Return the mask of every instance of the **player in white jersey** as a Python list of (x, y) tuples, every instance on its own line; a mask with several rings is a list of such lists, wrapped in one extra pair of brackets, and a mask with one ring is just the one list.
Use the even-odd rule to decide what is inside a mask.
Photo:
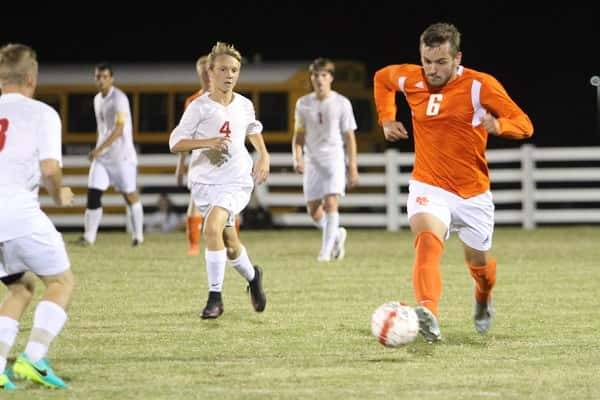
[[(223, 313), (222, 291), (225, 269), (227, 261), (248, 281), (252, 304), (256, 312), (265, 311), (266, 299), (262, 286), (262, 269), (252, 264), (245, 248), (240, 241), (234, 225), (235, 215), (242, 211), (249, 202), (254, 183), (259, 184), (266, 180), (270, 167), (270, 158), (261, 134), (263, 125), (255, 118), (254, 106), (250, 100), (233, 91), (239, 77), (241, 65), (241, 54), (231, 45), (217, 41), (209, 56), (209, 73), (212, 86), (210, 92), (193, 101), (186, 109), (178, 125), (170, 135), (169, 145), (172, 152), (183, 152), (192, 151), (189, 176), (192, 195), (197, 207), (203, 215), (203, 233), (206, 240), (205, 257), (209, 289), (208, 301), (200, 317), (204, 319), (217, 318)], [(246, 136), (258, 153), (258, 158), (254, 164), (245, 146)]]
[[(326, 262), (344, 257), (347, 232), (339, 223), (339, 196), (345, 195), (345, 187), (353, 188), (358, 182), (357, 157), (355, 131), (357, 127), (351, 103), (346, 97), (332, 90), (331, 86), (334, 79), (335, 65), (330, 59), (318, 58), (309, 66), (310, 77), (313, 88), (313, 92), (298, 99), (295, 110), (295, 125), (292, 146), (295, 171), (303, 175), (303, 189), (309, 215), (322, 231), (322, 245), (317, 260)], [(346, 180), (346, 161), (348, 179)]]
[(127, 218), (131, 221), (132, 231), (132, 245), (135, 246), (143, 242), (143, 208), (138, 195), (136, 183), (137, 171), (137, 157), (133, 142), (132, 120), (128, 98), (122, 91), (113, 85), (114, 81), (112, 66), (106, 63), (96, 65), (95, 72), (95, 79), (99, 92), (94, 99), (94, 108), (97, 125), (97, 140), (96, 147), (87, 155), (91, 162), (88, 180), (87, 206), (84, 218), (85, 233), (78, 243), (84, 245), (94, 243), (103, 213), (101, 202), (102, 193), (112, 184), (123, 196), (127, 204)]
[(69, 303), (74, 286), (74, 280), (69, 260), (62, 237), (45, 213), (41, 210), (38, 197), (38, 187), (41, 180), (57, 206), (71, 205), (73, 197), (72, 189), (62, 186), (61, 120), (56, 111), (48, 105), (32, 99), (37, 84), (38, 66), (35, 53), (30, 47), (19, 44), (9, 44), (0, 49), (0, 147), (0, 279), (9, 291), (0, 305), (0, 390), (17, 389), (5, 372), (8, 356), (18, 333), (20, 321), (35, 293), (35, 280), (29, 271), (41, 278), (46, 288), (41, 301), (36, 305), (30, 337), (24, 352), (18, 357), (13, 367), (13, 373), (49, 387), (66, 388), (64, 381), (55, 374), (46, 358), (49, 346), (62, 329), (67, 319), (66, 309)]

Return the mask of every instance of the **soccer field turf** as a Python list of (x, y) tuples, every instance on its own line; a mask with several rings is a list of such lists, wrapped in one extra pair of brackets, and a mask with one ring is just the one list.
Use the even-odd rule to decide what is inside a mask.
[[(377, 306), (392, 299), (415, 304), (411, 285), (413, 238), (407, 230), (395, 233), (376, 230), (349, 230), (345, 260), (319, 264), (316, 259), (320, 245), (320, 232), (313, 230), (242, 231), (241, 237), (254, 263), (262, 266), (268, 302), (265, 313), (254, 313), (245, 289), (246, 283), (233, 268), (227, 267), (223, 292), (225, 311), (220, 319), (205, 321), (197, 317), (207, 298), (207, 283), (203, 257), (187, 257), (184, 233), (148, 234), (143, 245), (133, 249), (125, 233), (100, 232), (96, 246), (83, 248), (67, 244), (77, 285), (65, 330), (53, 344), (49, 356), (56, 371), (72, 387), (66, 392), (51, 392), (19, 380), (15, 383), (27, 389), (9, 396), (16, 399), (48, 398), (65, 399), (382, 399), (600, 399), (599, 301), (600, 271), (598, 259), (600, 238), (600, 227), (556, 227), (526, 231), (514, 228), (497, 228), (492, 251), (498, 262), (498, 277), (493, 299), (497, 314), (488, 336), (477, 335), (472, 322), (472, 283), (456, 235), (446, 242), (442, 263), (443, 289), (440, 307), (443, 342), (431, 345), (421, 338), (401, 349), (384, 349), (370, 333), (370, 316)], [(21, 324), (21, 332), (11, 354), (12, 359), (22, 351), (31, 325), (31, 305)], [(77, 234), (65, 234), (66, 242), (76, 239)], [(42, 285), (40, 281), (35, 296), (39, 299)]]

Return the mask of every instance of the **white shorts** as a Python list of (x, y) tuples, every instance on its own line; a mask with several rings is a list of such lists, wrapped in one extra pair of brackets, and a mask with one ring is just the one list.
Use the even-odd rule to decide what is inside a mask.
[(109, 163), (104, 163), (96, 159), (91, 163), (88, 180), (88, 188), (94, 188), (102, 191), (106, 191), (111, 183), (118, 192), (127, 194), (135, 192), (137, 189), (136, 183), (137, 171), (137, 164), (133, 162)]
[(457, 232), (461, 241), (471, 248), (481, 251), (486, 251), (491, 248), (494, 225), (494, 206), (491, 192), (489, 190), (479, 195), (466, 199), (440, 188), (410, 179), (409, 186), (409, 194), (407, 204), (408, 219), (418, 213), (429, 213), (440, 219), (447, 227), (446, 240), (451, 232)]
[(61, 234), (56, 229), (48, 217), (44, 213), (42, 218), (39, 219), (39, 223), (36, 223), (36, 229), (31, 233), (27, 235), (0, 243), (0, 277), (12, 275), (27, 271), (30, 271), (39, 276), (48, 276), (62, 273), (70, 268), (70, 263)]
[(226, 226), (235, 226), (235, 216), (241, 212), (249, 203), (253, 187), (246, 187), (238, 185), (210, 185), (194, 183), (191, 189), (191, 194), (198, 210), (202, 215), (204, 219), (213, 207), (220, 207), (227, 210), (229, 213), (228, 221), (226, 222)]
[(330, 194), (336, 194), (341, 196), (345, 196), (346, 174), (344, 159), (332, 160), (325, 163), (318, 163), (305, 160), (303, 178), (303, 191), (306, 202), (321, 199)]

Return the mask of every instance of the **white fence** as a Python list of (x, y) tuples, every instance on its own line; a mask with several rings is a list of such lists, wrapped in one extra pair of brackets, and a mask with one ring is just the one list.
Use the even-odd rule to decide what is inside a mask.
[[(514, 224), (530, 230), (540, 224), (561, 224), (600, 223), (600, 147), (570, 148), (536, 148), (530, 145), (525, 145), (520, 148), (491, 150), (487, 152), (496, 211), (495, 216), (497, 224)], [(379, 227), (394, 231), (408, 225), (407, 217), (402, 211), (406, 207), (407, 194), (406, 190), (413, 161), (413, 154), (389, 150), (384, 153), (370, 154), (359, 154), (360, 187), (340, 199), (341, 223), (347, 226), (370, 227)], [(255, 200), (265, 208), (271, 210), (275, 226), (309, 226), (311, 222), (305, 211), (301, 176), (293, 172), (291, 153), (272, 153), (271, 158), (272, 171), (267, 183), (256, 188)], [(160, 188), (168, 192), (175, 189), (174, 169), (176, 156), (169, 154), (139, 156), (141, 172), (137, 181), (142, 191), (142, 201), (145, 207), (155, 206), (159, 194), (144, 194), (144, 187)], [(80, 168), (89, 165), (84, 156), (66, 156), (64, 160), (66, 185), (80, 188), (81, 195), (76, 196), (75, 204), (82, 209), (81, 215), (61, 213), (56, 207), (49, 215), (58, 226), (82, 226), (86, 198), (83, 190), (87, 182), (87, 174), (71, 175), (68, 168)], [(104, 215), (103, 225), (124, 226), (125, 220), (123, 213)], [(103, 207), (124, 205), (121, 195), (109, 194), (103, 196)], [(189, 196), (185, 193), (174, 193), (170, 197), (176, 205), (186, 206)], [(143, 173), (144, 167), (163, 168), (161, 173)], [(51, 206), (51, 200), (46, 196), (41, 197), (42, 206)]]

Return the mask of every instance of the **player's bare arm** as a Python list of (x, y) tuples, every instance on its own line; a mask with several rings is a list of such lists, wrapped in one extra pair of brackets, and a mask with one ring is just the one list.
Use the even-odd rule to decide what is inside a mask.
[(205, 148), (219, 151), (226, 152), (230, 144), (230, 139), (220, 136), (222, 137), (216, 137), (205, 139), (183, 139), (178, 142), (171, 148), (171, 152), (175, 153), (192, 151), (192, 150)]
[(408, 139), (408, 132), (401, 121), (384, 121), (382, 124), (385, 139), (393, 142), (397, 141), (401, 139)]
[(297, 129), (294, 133), (292, 141), (293, 164), (295, 172), (302, 174), (304, 170), (303, 147), (305, 142), (305, 132)]
[(262, 134), (254, 134), (248, 136), (248, 139), (258, 154), (258, 158), (254, 164), (252, 173), (254, 180), (256, 184), (260, 184), (266, 181), (270, 171), (270, 156), (266, 148)]
[(57, 160), (53, 159), (40, 160), (40, 168), (42, 179), (44, 186), (54, 201), (57, 206), (67, 206), (72, 205), (73, 199), (73, 193), (71, 188), (62, 186), (62, 171)]
[(348, 177), (348, 187), (352, 188), (358, 185), (359, 177), (357, 165), (357, 151), (356, 140), (354, 131), (349, 131), (344, 134), (344, 139), (346, 152), (348, 163), (348, 169), (347, 173)]
[(111, 133), (106, 139), (106, 140), (88, 154), (88, 159), (91, 161), (98, 157), (107, 149), (111, 146), (113, 142), (123, 135), (124, 129), (124, 123), (119, 122), (115, 124), (115, 127)]
[(177, 162), (175, 174), (178, 187), (179, 186), (183, 186), (185, 170), (185, 165), (186, 153), (181, 151), (178, 155), (178, 160)]

